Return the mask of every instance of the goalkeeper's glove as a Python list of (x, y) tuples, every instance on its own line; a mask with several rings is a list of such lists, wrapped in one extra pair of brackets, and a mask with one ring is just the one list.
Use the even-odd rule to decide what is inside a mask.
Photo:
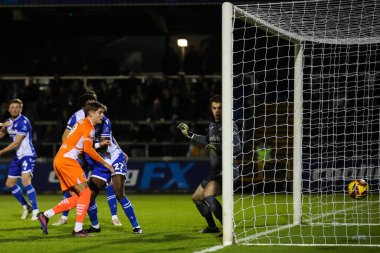
[(180, 123), (177, 127), (179, 128), (184, 136), (190, 139), (192, 139), (193, 135), (193, 134), (190, 130), (189, 132), (189, 128), (187, 124), (185, 123)]
[(205, 146), (206, 149), (210, 151), (212, 150), (213, 151), (216, 153), (217, 153), (217, 150), (215, 145), (213, 144), (209, 144)]

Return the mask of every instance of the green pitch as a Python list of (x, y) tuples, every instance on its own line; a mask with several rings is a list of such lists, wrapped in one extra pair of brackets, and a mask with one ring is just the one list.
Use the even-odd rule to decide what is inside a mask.
[[(133, 235), (131, 226), (119, 205), (118, 210), (118, 215), (124, 226), (120, 227), (112, 226), (111, 219), (105, 195), (98, 196), (99, 218), (102, 228), (102, 232), (90, 238), (72, 238), (71, 234), (74, 222), (75, 210), (71, 211), (68, 224), (61, 226), (49, 226), (49, 235), (44, 235), (40, 229), (38, 221), (20, 220), (21, 208), (14, 198), (9, 194), (2, 194), (0, 198), (0, 252), (16, 252), (31, 253), (60, 252), (64, 253), (81, 252), (112, 252), (116, 253), (123, 252), (139, 252), (143, 253), (154, 252), (192, 252), (201, 251), (221, 244), (222, 238), (212, 234), (203, 234), (196, 232), (205, 227), (205, 223), (192, 203), (190, 194), (182, 195), (154, 195), (138, 194), (128, 195), (134, 206), (136, 214), (144, 231), (143, 235)], [(240, 246), (234, 245), (217, 250), (216, 252), (279, 252), (283, 253), (292, 252), (306, 252), (311, 253), (322, 252), (347, 252), (356, 250), (359, 248), (347, 247), (295, 247), (273, 246)], [(38, 198), (40, 210), (45, 210), (53, 206), (61, 200), (61, 195), (39, 195)], [(380, 252), (380, 249), (371, 247), (359, 251), (368, 252)], [(50, 224), (58, 219), (59, 215), (51, 219)], [(85, 220), (85, 228), (90, 224), (89, 219)]]
[[(339, 244), (343, 245), (354, 244), (363, 244), (380, 245), (380, 203), (378, 194), (369, 194), (365, 199), (359, 200), (354, 200), (347, 195), (343, 194), (304, 194), (302, 201), (302, 225), (293, 225), (293, 200), (291, 194), (258, 194), (254, 196), (246, 195), (242, 198), (235, 200), (235, 222), (238, 224), (235, 230), (238, 240), (252, 244)], [(358, 235), (363, 239), (357, 239)]]

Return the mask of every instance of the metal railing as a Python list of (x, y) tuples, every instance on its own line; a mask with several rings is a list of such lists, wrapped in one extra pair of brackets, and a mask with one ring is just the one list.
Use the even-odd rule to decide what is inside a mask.
[[(70, 76), (72, 75), (64, 76), (26, 76), (22, 75), (8, 76), (0, 76), (0, 81), (22, 81), (26, 85), (33, 84), (37, 84), (42, 86), (49, 85), (53, 81), (59, 80), (66, 81), (81, 81), (84, 89), (89, 89), (89, 82), (99, 80), (101, 81), (112, 82), (116, 80), (128, 80), (133, 78), (141, 81), (141, 83), (145, 83), (150, 80), (158, 80), (163, 78), (164, 74), (155, 72), (153, 73), (142, 73), (137, 75), (133, 74), (128, 76), (127, 75), (109, 76)], [(185, 82), (195, 82), (201, 79), (205, 79), (213, 81), (221, 81), (221, 75), (185, 75), (185, 73), (178, 73), (178, 75), (167, 75), (166, 78), (170, 80), (177, 80), (183, 78)]]
[[(130, 156), (136, 158), (150, 158), (155, 157), (159, 158), (168, 157), (166, 158), (175, 157), (186, 157), (191, 156), (189, 152), (191, 147), (189, 142), (159, 142), (155, 143), (153, 142), (149, 143), (145, 142), (118, 142), (121, 148)], [(57, 142), (40, 142), (36, 141), (34, 144), (38, 157), (43, 158), (49, 159), (54, 157), (60, 147), (61, 143)], [(4, 158), (9, 158), (13, 156), (15, 152), (9, 152), (1, 156)], [(0, 141), (0, 149), (1, 149), (8, 145), (10, 142)]]

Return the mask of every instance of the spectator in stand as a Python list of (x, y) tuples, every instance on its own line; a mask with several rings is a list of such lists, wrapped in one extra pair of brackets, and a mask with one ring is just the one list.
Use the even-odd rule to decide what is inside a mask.
[[(131, 127), (130, 135), (129, 136), (128, 141), (135, 143), (138, 143), (143, 141), (144, 139), (144, 134), (141, 130), (141, 127), (138, 125), (132, 124)], [(137, 145), (135, 146), (131, 145), (131, 155), (134, 157), (140, 157), (145, 156), (145, 149), (141, 145)]]
[(182, 109), (179, 96), (175, 95), (172, 97), (171, 104), (171, 114), (170, 116), (171, 120), (183, 119), (183, 112), (184, 110)]
[[(133, 93), (126, 109), (126, 112), (123, 113), (127, 114), (129, 120), (144, 120), (144, 118), (146, 114), (146, 109), (139, 98), (138, 94), (137, 93)], [(122, 106), (122, 104), (119, 109), (124, 107)], [(122, 99), (120, 102), (123, 101)]]
[(132, 124), (131, 127), (130, 135), (128, 139), (129, 141), (134, 142), (142, 142), (144, 139), (144, 135), (142, 131), (140, 126), (136, 124)]
[(172, 120), (172, 96), (170, 89), (168, 87), (164, 87), (161, 94), (161, 107), (164, 114), (164, 118), (170, 120)]
[(145, 131), (144, 132), (146, 140), (146, 141), (151, 143), (149, 151), (149, 155), (156, 156), (161, 156), (162, 154), (161, 146), (153, 144), (162, 141), (162, 139), (164, 136), (162, 135), (163, 131), (161, 131), (154, 120), (150, 120), (152, 121), (149, 121), (148, 125)]
[(38, 111), (40, 112), (44, 112), (43, 114), (39, 114), (39, 119), (42, 120), (50, 120), (56, 117), (58, 109), (56, 106), (56, 103), (57, 97), (53, 95), (52, 89), (49, 85), (46, 89), (41, 92), (38, 98)]
[(182, 140), (182, 136), (178, 131), (177, 126), (175, 121), (173, 121), (166, 129), (165, 134), (166, 132), (165, 140), (166, 140), (172, 143), (173, 145), (166, 145), (162, 147), (162, 154), (165, 156), (180, 156), (184, 154), (185, 150), (183, 146), (179, 146), (174, 144), (181, 142)]
[(149, 109), (147, 115), (147, 121), (164, 121), (164, 114), (162, 109), (161, 108), (161, 103), (159, 98), (155, 98), (157, 99), (154, 99), (153, 104)]
[(158, 142), (162, 140), (162, 131), (159, 130), (157, 125), (155, 121), (154, 120), (150, 120), (148, 123), (147, 127), (145, 131), (145, 136), (146, 136), (145, 140), (151, 142)]
[(191, 120), (198, 120), (202, 111), (198, 100), (198, 96), (197, 96), (195, 91), (193, 90), (191, 90), (190, 95), (188, 98), (188, 104), (186, 107), (185, 115), (186, 119)]
[(165, 139), (166, 140), (170, 141), (168, 142), (176, 143), (182, 141), (182, 135), (178, 132), (176, 123), (174, 120), (169, 126), (166, 131), (167, 135)]

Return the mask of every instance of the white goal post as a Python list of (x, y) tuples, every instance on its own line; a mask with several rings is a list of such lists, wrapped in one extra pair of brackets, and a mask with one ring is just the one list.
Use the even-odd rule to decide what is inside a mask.
[[(380, 1), (376, 0), (307, 0), (289, 2), (268, 1), (242, 5), (222, 4), (222, 83), (223, 107), (223, 245), (235, 243), (259, 245), (273, 245), (380, 246), (380, 53)], [(364, 199), (354, 200), (347, 193), (347, 184), (354, 179), (365, 179), (369, 185), (368, 195)], [(238, 126), (241, 139), (242, 150), (240, 154), (233, 154), (232, 129), (233, 122)], [(235, 179), (231, 167), (239, 165), (239, 176)]]

